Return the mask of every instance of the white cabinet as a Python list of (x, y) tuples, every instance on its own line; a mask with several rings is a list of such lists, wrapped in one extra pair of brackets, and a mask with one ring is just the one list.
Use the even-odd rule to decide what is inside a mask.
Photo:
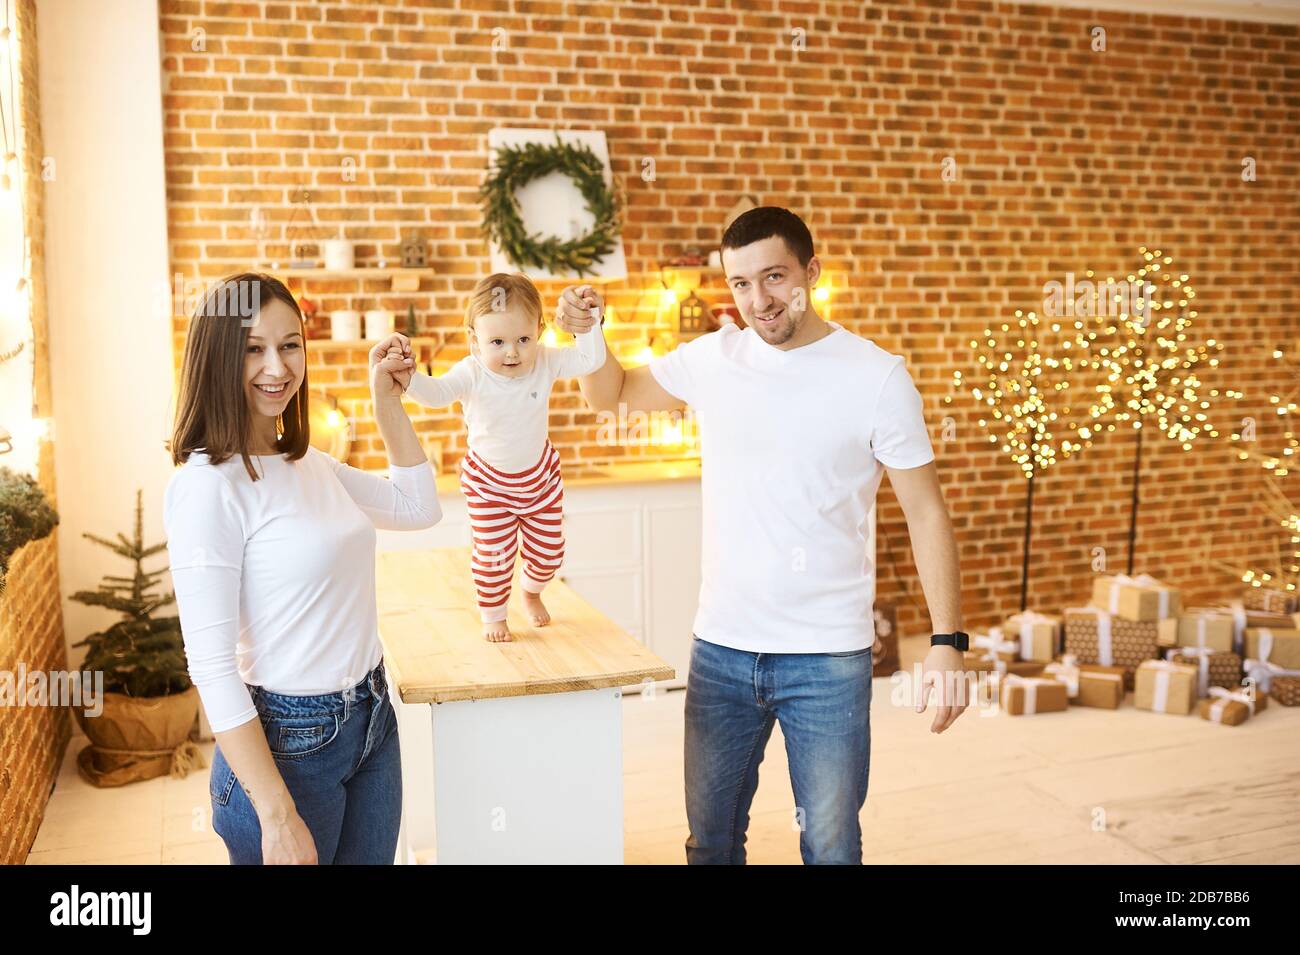
[[(693, 622), (699, 594), (701, 523), (699, 478), (681, 478), (672, 480), (620, 481), (566, 485), (564, 501), (565, 559), (558, 575), (576, 592), (674, 668), (677, 677), (666, 686), (685, 686)], [(444, 517), (435, 527), (413, 532), (379, 531), (379, 550), (471, 546), (471, 534), (463, 498), (458, 491), (440, 495)]]
[(647, 589), (656, 596), (647, 610), (648, 647), (675, 669), (678, 679), (673, 685), (684, 686), (689, 664), (691, 637), (698, 601), (701, 578), (701, 508), (696, 484), (694, 494), (677, 501), (670, 500), (646, 505), (644, 516), (648, 539), (657, 543), (646, 549), (646, 569)]

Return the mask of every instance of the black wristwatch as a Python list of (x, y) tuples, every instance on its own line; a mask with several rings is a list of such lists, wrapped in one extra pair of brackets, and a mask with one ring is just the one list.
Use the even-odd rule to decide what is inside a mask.
[(959, 651), (967, 651), (969, 648), (969, 636), (966, 632), (957, 631), (957, 632), (942, 634), (933, 634), (931, 638), (931, 646), (946, 645), (952, 646)]

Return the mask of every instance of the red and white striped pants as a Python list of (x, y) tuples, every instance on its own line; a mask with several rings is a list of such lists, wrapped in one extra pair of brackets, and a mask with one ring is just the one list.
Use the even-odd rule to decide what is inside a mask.
[(460, 473), (462, 491), (466, 499), (474, 541), (471, 566), (483, 622), (505, 620), (520, 536), (524, 558), (522, 587), (530, 593), (540, 593), (558, 570), (565, 554), (562, 521), (563, 486), (558, 452), (548, 440), (539, 462), (525, 472), (509, 473), (493, 469), (471, 449), (462, 461)]

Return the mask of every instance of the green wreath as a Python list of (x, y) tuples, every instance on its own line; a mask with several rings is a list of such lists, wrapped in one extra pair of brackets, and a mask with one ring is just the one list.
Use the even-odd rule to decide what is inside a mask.
[[(619, 198), (605, 183), (602, 163), (588, 146), (561, 142), (557, 134), (556, 144), (529, 143), (518, 146), (505, 145), (498, 148), (494, 168), (479, 192), (483, 208), (483, 233), (519, 268), (535, 267), (559, 274), (570, 272), (585, 276), (595, 261), (614, 251), (621, 226)], [(595, 221), (590, 231), (578, 238), (569, 240), (527, 233), (513, 193), (530, 181), (553, 172), (562, 172), (569, 176), (582, 194)]]

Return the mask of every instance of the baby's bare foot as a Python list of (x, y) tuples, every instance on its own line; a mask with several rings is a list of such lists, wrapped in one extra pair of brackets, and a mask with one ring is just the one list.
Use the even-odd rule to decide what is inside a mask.
[(483, 632), (485, 639), (491, 642), (507, 642), (513, 639), (506, 620), (496, 621), (484, 622), (483, 627)]
[(543, 603), (540, 594), (535, 594), (525, 590), (522, 595), (525, 609), (533, 626), (539, 627), (549, 624), (551, 620), (549, 613)]

